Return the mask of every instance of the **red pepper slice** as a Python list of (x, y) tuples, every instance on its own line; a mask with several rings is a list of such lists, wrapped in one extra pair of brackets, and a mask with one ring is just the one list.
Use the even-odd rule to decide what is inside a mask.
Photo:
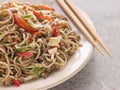
[(54, 38), (55, 37), (60, 36), (60, 29), (58, 25), (54, 24), (52, 25), (53, 33)]
[(25, 29), (26, 32), (33, 33), (37, 31), (38, 31), (38, 30), (30, 27), (29, 24), (27, 24), (25, 20), (20, 17), (15, 13), (14, 12), (13, 16), (16, 23), (17, 24), (22, 28)]
[(17, 52), (17, 55), (21, 57), (29, 58), (33, 56), (33, 53), (29, 52)]
[(19, 87), (20, 86), (20, 82), (18, 80), (12, 79), (13, 84)]
[(32, 35), (34, 35), (39, 36), (43, 33), (40, 31), (36, 32)]
[(27, 9), (33, 12), (33, 13), (38, 19), (47, 20), (49, 21), (53, 19), (52, 18), (44, 16), (40, 13), (33, 9), (29, 8)]
[(47, 20), (49, 21), (53, 19), (52, 18), (45, 16), (43, 16), (43, 15), (32, 8), (28, 7), (30, 6), (24, 5), (23, 9), (28, 9), (28, 10), (33, 12), (33, 13), (38, 19)]
[(53, 8), (41, 5), (38, 5), (38, 8), (45, 10), (51, 10), (55, 11), (55, 9)]
[(33, 11), (33, 13), (38, 19), (47, 20), (49, 21), (53, 19), (45, 16), (44, 16), (41, 14), (35, 11)]
[(33, 42), (33, 38), (31, 36), (28, 40), (28, 44), (32, 43)]

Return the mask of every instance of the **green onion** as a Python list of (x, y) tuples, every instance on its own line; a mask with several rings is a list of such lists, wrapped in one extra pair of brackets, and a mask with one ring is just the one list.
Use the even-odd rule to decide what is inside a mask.
[(29, 18), (33, 15), (30, 14), (28, 14), (22, 17), (26, 18)]
[(17, 48), (16, 51), (19, 52), (25, 52), (27, 50), (27, 46), (22, 46), (24, 47)]
[(61, 28), (60, 31), (61, 33), (64, 37), (65, 39), (67, 37), (64, 31), (64, 28)]
[(36, 66), (38, 65), (34, 65), (33, 71), (34, 69), (34, 73), (38, 78), (39, 74), (39, 67)]

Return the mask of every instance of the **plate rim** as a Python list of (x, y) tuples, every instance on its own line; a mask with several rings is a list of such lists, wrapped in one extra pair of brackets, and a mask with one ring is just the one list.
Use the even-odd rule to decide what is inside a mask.
[(91, 57), (93, 52), (93, 47), (91, 47), (90, 50), (88, 57), (86, 57), (85, 61), (78, 69), (77, 68), (75, 72), (69, 75), (67, 76), (69, 77), (66, 77), (59, 81), (55, 83), (53, 83), (46, 87), (35, 89), (38, 90), (46, 90), (61, 84), (66, 81), (73, 77), (74, 76), (82, 70), (90, 60)]

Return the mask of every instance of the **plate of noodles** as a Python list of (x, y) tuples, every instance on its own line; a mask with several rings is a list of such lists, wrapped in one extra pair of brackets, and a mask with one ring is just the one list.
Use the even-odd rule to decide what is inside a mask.
[[(0, 2), (1, 3), (0, 8), (0, 90), (43, 90), (48, 89), (57, 85), (67, 80), (73, 76), (78, 72), (86, 65), (90, 58), (93, 51), (93, 47), (92, 46), (77, 30), (73, 30), (73, 27), (72, 27), (70, 22), (64, 15), (60, 14), (58, 14), (57, 9), (60, 12), (59, 8), (56, 9), (52, 7), (45, 5), (41, 4), (38, 0), (36, 3), (32, 4), (34, 2), (27, 3), (21, 1), (17, 2), (16, 0), (13, 0), (13, 2)], [(81, 10), (79, 11), (83, 13), (83, 15), (93, 28), (94, 28), (94, 26), (88, 16)]]

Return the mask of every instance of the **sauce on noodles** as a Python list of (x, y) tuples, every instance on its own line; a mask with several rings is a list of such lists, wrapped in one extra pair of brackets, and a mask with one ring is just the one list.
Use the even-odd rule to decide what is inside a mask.
[(8, 86), (13, 85), (20, 86), (20, 84), (26, 82), (30, 80), (42, 78), (47, 78), (51, 73), (56, 71), (57, 70), (58, 70), (67, 64), (68, 60), (75, 52), (79, 46), (81, 46), (80, 41), (79, 43), (80, 37), (72, 29), (69, 23), (65, 17), (56, 13), (54, 8), (49, 7), (44, 5), (35, 5), (24, 3), (19, 3), (15, 1), (11, 2), (7, 2), (2, 4), (0, 8), (0, 85), (4, 86)]

